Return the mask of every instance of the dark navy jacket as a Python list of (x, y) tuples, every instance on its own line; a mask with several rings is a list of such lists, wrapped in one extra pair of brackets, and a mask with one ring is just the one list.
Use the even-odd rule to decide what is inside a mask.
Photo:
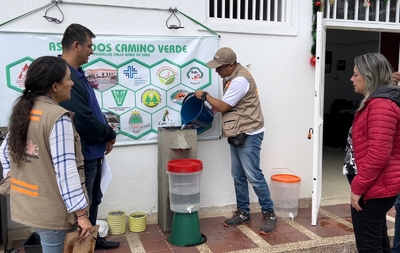
[(82, 150), (85, 160), (90, 160), (104, 157), (105, 148), (107, 142), (116, 138), (116, 133), (108, 124), (102, 114), (93, 90), (83, 73), (82, 69), (79, 67), (80, 72), (68, 65), (71, 71), (71, 78), (74, 83), (71, 90), (71, 99), (60, 103), (62, 107), (75, 113), (74, 118), (73, 118), (76, 129), (80, 136), (82, 145)]

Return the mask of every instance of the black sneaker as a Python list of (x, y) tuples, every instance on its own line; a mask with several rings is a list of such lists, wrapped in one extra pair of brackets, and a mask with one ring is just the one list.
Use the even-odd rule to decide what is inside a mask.
[(106, 237), (102, 237), (98, 236), (96, 242), (95, 249), (111, 249), (118, 248), (120, 246), (120, 242), (107, 241), (105, 238)]
[(277, 220), (276, 216), (274, 212), (264, 212), (263, 210), (262, 214), (263, 214), (262, 222), (262, 226), (260, 229), (260, 234), (264, 235), (268, 235), (272, 233), (274, 231)]
[(240, 209), (238, 208), (237, 210), (233, 212), (233, 216), (229, 219), (227, 219), (224, 221), (224, 225), (225, 227), (241, 225), (241, 224), (248, 225), (251, 223), (250, 214), (247, 214)]

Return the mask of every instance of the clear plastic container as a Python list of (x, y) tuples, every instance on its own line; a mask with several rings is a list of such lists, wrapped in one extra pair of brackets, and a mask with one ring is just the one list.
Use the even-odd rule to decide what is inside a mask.
[(271, 177), (271, 183), (270, 185), (271, 197), (274, 203), (274, 209), (276, 216), (286, 218), (293, 218), (297, 216), (298, 212), (299, 188), (301, 179), (297, 176), (289, 174), (276, 174)]
[(168, 163), (169, 186), (170, 204), (170, 208), (173, 212), (184, 213), (189, 213), (194, 212), (199, 210), (200, 206), (200, 186), (202, 169), (202, 165), (201, 161), (193, 159), (181, 159), (179, 160), (173, 160)]

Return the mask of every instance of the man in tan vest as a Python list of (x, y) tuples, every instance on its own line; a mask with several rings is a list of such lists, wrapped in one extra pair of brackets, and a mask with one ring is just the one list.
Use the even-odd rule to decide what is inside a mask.
[(260, 167), (260, 151), (265, 129), (263, 116), (258, 95), (258, 90), (255, 82), (249, 71), (238, 63), (237, 64), (236, 54), (231, 48), (223, 47), (217, 51), (213, 59), (206, 64), (210, 68), (215, 68), (217, 72), (223, 80), (223, 95), (222, 99), (215, 98), (205, 91), (199, 90), (195, 91), (195, 96), (199, 99), (206, 101), (211, 105), (214, 113), (218, 112), (222, 112), (222, 125), (224, 136), (228, 138), (228, 143), (230, 144), (231, 162), (231, 172), (234, 182), (236, 195), (237, 209), (233, 214), (232, 218), (225, 220), (224, 226), (233, 226), (251, 223), (249, 203), (248, 181), (252, 186), (257, 196), (261, 207), (263, 216), (260, 234), (267, 235), (273, 232), (277, 221), (274, 211), (274, 206), (266, 180)]

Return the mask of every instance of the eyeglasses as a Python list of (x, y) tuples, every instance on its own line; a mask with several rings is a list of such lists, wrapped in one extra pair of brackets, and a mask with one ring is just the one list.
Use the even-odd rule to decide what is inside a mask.
[(216, 68), (217, 73), (218, 72), (225, 68), (229, 66), (231, 64), (225, 64), (227, 65), (223, 65)]

